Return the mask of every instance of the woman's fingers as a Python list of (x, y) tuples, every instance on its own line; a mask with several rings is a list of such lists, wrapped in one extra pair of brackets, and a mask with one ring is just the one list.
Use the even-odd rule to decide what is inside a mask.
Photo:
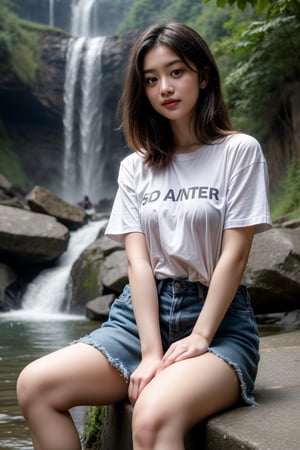
[(159, 368), (158, 372), (163, 370), (167, 367), (176, 362), (189, 358), (199, 356), (204, 353), (208, 350), (208, 344), (206, 340), (201, 336), (195, 333), (190, 335), (187, 337), (176, 342), (171, 345), (163, 357)]

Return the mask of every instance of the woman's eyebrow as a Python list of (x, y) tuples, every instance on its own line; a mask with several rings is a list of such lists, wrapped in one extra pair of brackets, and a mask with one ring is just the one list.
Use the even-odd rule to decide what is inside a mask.
[[(166, 64), (165, 65), (166, 69), (167, 68), (175, 64), (181, 63), (184, 62), (180, 59), (178, 58), (176, 59), (171, 61)], [(148, 68), (150, 69), (145, 69), (143, 70), (143, 74), (155, 72), (157, 70), (154, 68)]]

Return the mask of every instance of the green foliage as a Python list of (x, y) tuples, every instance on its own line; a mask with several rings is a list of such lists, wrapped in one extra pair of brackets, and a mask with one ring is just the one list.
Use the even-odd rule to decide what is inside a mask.
[(187, 24), (198, 30), (203, 37), (210, 43), (215, 41), (227, 34), (223, 27), (224, 22), (230, 18), (233, 11), (239, 11), (239, 15), (243, 13), (236, 7), (217, 8), (213, 3), (205, 4), (203, 0), (155, 0), (150, 3), (143, 0), (132, 0), (132, 5), (124, 19), (119, 26), (118, 32), (122, 32), (130, 30), (139, 30), (144, 29), (149, 25), (153, 23), (160, 23), (170, 21), (179, 21)]
[(128, 13), (123, 21), (118, 28), (118, 32), (122, 32), (130, 30), (140, 30), (144, 29), (151, 24), (157, 22), (164, 22), (166, 18), (163, 13), (166, 6), (168, 6), (169, 0), (153, 0), (150, 2), (145, 2), (145, 0), (136, 0), (132, 5)]
[(21, 164), (18, 156), (16, 153), (14, 144), (9, 138), (3, 123), (2, 123), (0, 119), (0, 173), (4, 175), (9, 181), (22, 187), (25, 188), (27, 183), (27, 178)]
[(97, 0), (100, 5), (101, 9), (105, 15), (108, 21), (110, 17), (114, 17), (118, 14), (119, 19), (123, 17), (129, 9), (134, 2), (134, 0), (114, 0), (113, 2), (110, 0)]
[(88, 259), (85, 273), (85, 277), (82, 284), (82, 287), (90, 293), (91, 297), (93, 293), (98, 293), (98, 276), (99, 268), (95, 265), (93, 261), (89, 260)]
[(24, 22), (15, 14), (10, 10), (10, 0), (0, 0), (0, 64), (9, 67), (25, 84), (33, 84), (35, 80), (38, 67), (39, 67), (39, 44), (37, 36), (33, 31), (29, 31), (28, 27), (24, 27)]
[[(235, 29), (230, 37), (224, 39), (217, 45), (218, 55), (227, 54), (231, 55), (231, 62), (234, 69), (226, 76), (225, 87), (230, 109), (233, 113), (234, 122), (237, 128), (246, 129), (262, 138), (269, 130), (269, 125), (282, 107), (287, 91), (300, 77), (299, 53), (300, 49), (300, 4), (295, 0), (278, 0), (273, 2), (271, 6), (261, 19), (250, 22), (245, 26)], [(268, 120), (264, 120), (267, 116)]]
[(272, 207), (272, 214), (274, 218), (275, 218), (295, 212), (295, 217), (299, 217), (300, 209), (300, 159), (295, 158), (289, 166), (285, 180), (283, 184), (283, 195), (280, 196), (280, 198), (273, 198), (271, 203)]
[(107, 406), (95, 406), (90, 408), (88, 420), (88, 423), (85, 429), (84, 442), (86, 446), (85, 448), (89, 450), (98, 450), (101, 448), (102, 432), (106, 425), (107, 421), (108, 414), (108, 410)]
[(167, 20), (181, 21), (182, 22), (189, 23), (193, 18), (201, 16), (203, 12), (203, 1), (187, 0), (175, 0), (167, 3), (170, 3), (166, 6), (164, 14)]
[[(217, 6), (222, 8), (227, 5), (226, 4), (230, 5), (234, 5), (235, 4), (242, 10), (243, 10), (249, 5), (250, 5), (257, 8), (257, 10), (258, 14), (259, 14), (270, 5), (270, 0), (216, 0), (216, 2)], [(209, 2), (211, 0), (204, 0), (205, 2)]]

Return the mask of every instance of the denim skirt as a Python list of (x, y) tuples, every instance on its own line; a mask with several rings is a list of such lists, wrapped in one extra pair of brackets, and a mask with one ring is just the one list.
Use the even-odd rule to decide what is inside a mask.
[[(241, 392), (241, 402), (250, 405), (255, 405), (253, 391), (259, 359), (259, 339), (257, 327), (246, 286), (239, 286), (236, 294), (209, 347), (208, 351), (227, 362), (235, 371), (239, 380)], [(73, 342), (83, 342), (91, 345), (100, 350), (107, 358), (110, 364), (115, 367), (128, 382), (131, 374), (137, 367), (141, 359), (140, 343), (131, 300), (130, 286), (126, 285), (122, 293), (112, 304), (108, 320), (89, 334)], [(207, 294), (208, 288), (198, 282), (193, 282), (183, 279), (165, 279), (157, 282), (159, 301), (161, 335), (164, 351), (174, 342), (189, 335), (192, 330), (202, 308)]]

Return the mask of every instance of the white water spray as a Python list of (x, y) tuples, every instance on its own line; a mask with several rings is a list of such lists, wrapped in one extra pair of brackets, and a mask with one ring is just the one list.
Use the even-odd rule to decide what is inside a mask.
[(67, 283), (73, 264), (77, 259), (85, 248), (95, 241), (100, 230), (105, 225), (104, 221), (92, 222), (76, 231), (72, 232), (67, 251), (61, 256), (56, 266), (42, 271), (28, 286), (22, 300), (22, 304), (23, 310), (29, 310), (33, 312), (50, 313), (54, 314), (60, 311), (65, 297), (65, 291)]

